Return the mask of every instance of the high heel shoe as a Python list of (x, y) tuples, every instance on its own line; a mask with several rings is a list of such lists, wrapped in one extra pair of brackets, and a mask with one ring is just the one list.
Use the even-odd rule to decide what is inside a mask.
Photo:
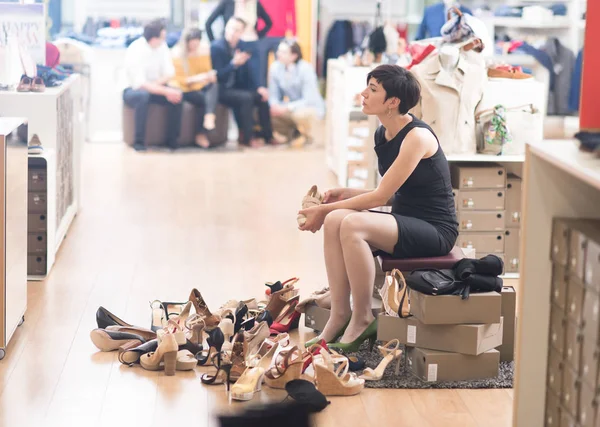
[(194, 369), (197, 365), (197, 360), (194, 354), (187, 350), (178, 350), (176, 357), (176, 370), (181, 371), (190, 371)]
[[(349, 364), (346, 358), (333, 360), (329, 354), (325, 352), (321, 352), (322, 360), (314, 359), (313, 365), (315, 370), (316, 386), (321, 393), (327, 396), (350, 396), (358, 394), (363, 390), (365, 381), (359, 378), (354, 373), (348, 373)], [(335, 368), (336, 362), (338, 365), (337, 369)]]
[(240, 331), (235, 337), (233, 343), (233, 347), (231, 353), (231, 361), (233, 365), (230, 377), (232, 381), (237, 381), (241, 376), (246, 369), (247, 345), (245, 338), (244, 332)]
[(294, 284), (300, 279), (295, 277), (289, 279), (282, 283), (281, 281), (273, 282), (266, 282), (265, 285), (269, 288), (264, 291), (267, 296), (271, 296), (280, 291), (286, 287), (286, 285)]
[(301, 315), (295, 308), (298, 303), (298, 296), (289, 301), (289, 302), (281, 312), (281, 314), (270, 327), (270, 333), (274, 335), (281, 333), (287, 333), (294, 329), (298, 328)]
[(157, 330), (157, 336), (160, 342), (165, 333), (170, 333), (174, 334), (177, 341), (178, 345), (185, 345), (187, 340), (186, 331), (187, 328), (186, 325), (190, 315), (192, 303), (188, 301), (178, 315), (173, 315), (169, 318), (167, 322), (167, 326), (161, 330)]
[(400, 270), (395, 269), (390, 273), (386, 273), (385, 282), (383, 286), (379, 291), (386, 314), (393, 317), (408, 317), (410, 314), (410, 310), (408, 288), (404, 277)]
[(151, 311), (151, 330), (156, 332), (161, 329), (165, 327), (167, 322), (166, 317), (166, 310), (163, 305), (161, 301), (155, 300), (150, 303)]
[(96, 317), (97, 325), (99, 329), (105, 329), (109, 326), (115, 325), (118, 326), (127, 326), (131, 327), (132, 325), (122, 320), (102, 306), (97, 309)]
[(219, 323), (221, 319), (219, 316), (212, 314), (201, 294), (197, 289), (193, 289), (190, 294), (189, 299), (192, 303), (194, 307), (196, 314), (204, 319), (205, 323), (205, 329), (207, 330), (217, 328)]
[(231, 340), (234, 334), (234, 324), (232, 320), (228, 318), (223, 318), (219, 324), (219, 328), (223, 332), (224, 338), (224, 343), (222, 347), (222, 351), (232, 351), (232, 345)]
[(369, 340), (369, 347), (371, 352), (373, 348), (377, 337), (377, 319), (375, 319), (365, 330), (358, 338), (353, 341), (349, 343), (344, 343), (338, 342), (329, 344), (329, 348), (333, 350), (341, 350), (346, 353), (357, 352), (364, 341)]
[(259, 348), (262, 343), (270, 336), (270, 332), (268, 324), (264, 322), (256, 324), (254, 328), (249, 331), (243, 331), (244, 335), (247, 346), (247, 357), (253, 355)]
[(231, 379), (231, 371), (233, 364), (229, 361), (225, 361), (223, 357), (219, 359), (221, 359), (221, 363), (215, 366), (217, 367), (217, 371), (214, 375), (208, 374), (203, 374), (201, 377), (201, 383), (208, 385), (218, 385), (225, 384), (227, 392), (229, 392)]
[(150, 330), (143, 328), (132, 326), (121, 326), (113, 325), (107, 327), (106, 330), (116, 332), (128, 333), (141, 336), (146, 341), (153, 340), (157, 338), (157, 334)]
[(147, 341), (144, 338), (136, 334), (100, 329), (95, 329), (90, 332), (90, 337), (95, 346), (100, 350), (104, 352), (108, 352), (116, 350), (123, 345), (133, 341), (138, 343), (138, 345)]
[(261, 387), (265, 373), (264, 369), (260, 367), (254, 368), (247, 368), (241, 376), (231, 388), (231, 398), (235, 400), (244, 401), (252, 400), (256, 392), (261, 391)]
[(303, 354), (296, 345), (288, 350), (283, 350), (274, 356), (275, 358), (270, 369), (265, 373), (265, 382), (269, 387), (277, 389), (285, 389), (285, 385), (290, 381), (300, 379), (305, 359), (308, 357), (312, 358), (311, 354), (307, 352)]
[(246, 319), (245, 318), (248, 313), (248, 307), (242, 302), (240, 302), (235, 312), (234, 323), (234, 333), (236, 334), (242, 329), (242, 325), (243, 323)]
[(132, 364), (139, 363), (140, 357), (145, 354), (152, 352), (155, 352), (159, 344), (157, 339), (155, 339), (144, 343), (135, 345), (133, 341), (120, 347), (118, 355), (118, 360), (123, 364), (131, 366)]
[(369, 381), (379, 381), (383, 376), (385, 370), (391, 361), (397, 360), (395, 374), (398, 375), (399, 371), (402, 350), (399, 350), (399, 339), (393, 339), (383, 346), (378, 347), (383, 357), (382, 361), (378, 365), (376, 369), (366, 368), (360, 378)]
[[(330, 343), (334, 343), (341, 337), (342, 337), (350, 322), (350, 318), (345, 324), (335, 335), (329, 342), (328, 344)], [(305, 347), (308, 348), (314, 345), (319, 343), (322, 339), (320, 335), (310, 340), (305, 343)]]
[(166, 334), (158, 346), (155, 352), (147, 353), (140, 357), (140, 364), (144, 369), (154, 371), (161, 369), (161, 361), (167, 376), (173, 376), (175, 373), (177, 361), (178, 344), (174, 336), (170, 334)]
[(288, 333), (283, 333), (274, 338), (266, 338), (260, 346), (257, 352), (247, 357), (246, 364), (251, 367), (263, 367), (267, 371), (279, 346), (288, 347), (290, 342)]
[(207, 340), (208, 348), (207, 350), (204, 350), (200, 353), (196, 355), (197, 360), (199, 365), (204, 365), (210, 360), (211, 356), (211, 350), (215, 349), (214, 350), (219, 357), (220, 358), (221, 353), (224, 341), (225, 341), (224, 335), (220, 328), (216, 328), (212, 330), (207, 332), (208, 336)]

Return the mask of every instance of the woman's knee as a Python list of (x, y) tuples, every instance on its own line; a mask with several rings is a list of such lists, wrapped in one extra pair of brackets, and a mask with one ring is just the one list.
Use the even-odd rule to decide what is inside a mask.
[(341, 223), (343, 222), (344, 218), (350, 214), (350, 212), (345, 210), (335, 210), (326, 215), (324, 223), (324, 231), (327, 233), (333, 232), (339, 235)]
[(347, 215), (342, 221), (340, 225), (340, 237), (342, 241), (354, 239), (359, 238), (364, 234), (365, 224), (360, 213), (352, 213), (354, 214)]

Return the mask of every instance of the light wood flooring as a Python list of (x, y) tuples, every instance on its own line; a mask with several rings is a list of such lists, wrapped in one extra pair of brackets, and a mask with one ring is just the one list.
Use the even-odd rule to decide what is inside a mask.
[[(207, 387), (200, 383), (201, 370), (169, 376), (119, 364), (115, 353), (98, 353), (88, 336), (95, 325), (95, 313), (100, 304), (129, 322), (148, 327), (150, 319), (149, 300), (185, 300), (193, 287), (199, 288), (211, 307), (218, 307), (227, 300), (262, 296), (265, 282), (297, 276), (304, 295), (327, 284), (322, 253), (322, 236), (297, 231), (296, 215), (301, 198), (313, 182), (325, 188), (334, 183), (326, 169), (323, 151), (264, 150), (227, 153), (135, 153), (120, 144), (86, 144), (83, 155), (82, 208), (63, 245), (53, 270), (46, 282), (29, 282), (26, 320), (9, 345), (7, 356), (0, 364), (0, 426), (217, 426), (216, 414), (241, 408), (239, 403), (228, 404), (223, 386)], [(365, 390), (360, 396), (332, 399), (332, 404), (314, 420), (318, 426), (460, 426), (505, 427), (511, 425), (513, 390)], [(278, 401), (286, 394), (265, 388), (256, 401)]]

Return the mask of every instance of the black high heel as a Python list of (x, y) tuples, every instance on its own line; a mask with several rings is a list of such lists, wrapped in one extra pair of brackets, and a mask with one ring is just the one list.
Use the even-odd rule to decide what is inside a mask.
[(266, 285), (270, 290), (270, 295), (283, 289), (283, 284), (280, 282), (282, 281), (278, 281), (274, 283), (265, 283), (265, 287)]
[(271, 314), (268, 310), (264, 310), (257, 318), (256, 316), (256, 322), (267, 322), (267, 323), (269, 327), (273, 324), (274, 320)]
[[(206, 373), (202, 375), (201, 380), (202, 383), (208, 385), (216, 385), (225, 384), (227, 393), (229, 393), (231, 378), (231, 370), (233, 365), (230, 361), (226, 363), (220, 363), (217, 367), (217, 372), (213, 375), (208, 374)], [(222, 376), (225, 375), (225, 378)]]
[(253, 317), (244, 321), (241, 325), (241, 329), (244, 329), (245, 331), (249, 331), (255, 327), (256, 323), (256, 319)]
[(242, 328), (242, 324), (244, 323), (246, 315), (248, 314), (248, 308), (246, 304), (242, 303), (240, 303), (236, 311), (235, 315), (234, 334), (238, 333)]
[(213, 330), (207, 331), (208, 336), (207, 340), (208, 348), (207, 350), (203, 350), (199, 353), (195, 355), (200, 365), (205, 365), (211, 357), (211, 349), (215, 349), (218, 355), (218, 362), (220, 365), (221, 353), (222, 347), (225, 341), (224, 335), (221, 329), (217, 327)]

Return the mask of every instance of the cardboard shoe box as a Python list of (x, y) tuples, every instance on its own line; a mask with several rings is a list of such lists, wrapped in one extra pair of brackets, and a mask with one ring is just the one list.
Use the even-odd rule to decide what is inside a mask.
[(505, 210), (505, 194), (503, 190), (491, 190), (487, 189), (481, 190), (463, 189), (458, 195), (458, 210)]
[(560, 265), (566, 267), (568, 263), (569, 255), (569, 236), (570, 234), (569, 221), (561, 218), (555, 218), (553, 222), (551, 253), (551, 260)]
[(500, 361), (510, 361), (514, 360), (514, 347), (516, 331), (516, 292), (514, 288), (505, 286), (502, 290), (501, 297), (501, 315), (503, 318), (503, 332), (502, 345), (498, 349), (500, 352)]
[(459, 234), (456, 245), (462, 248), (474, 248), (476, 252), (492, 254), (505, 253), (505, 235), (501, 232), (463, 232)]
[(522, 179), (510, 173), (507, 178), (506, 201), (506, 228), (516, 228), (520, 227), (522, 206), (521, 208), (522, 188)]
[(588, 243), (586, 258), (585, 263), (585, 276), (584, 281), (586, 285), (600, 291), (600, 238), (598, 241), (594, 240), (590, 240)]
[(411, 314), (422, 323), (426, 325), (473, 324), (491, 324), (500, 322), (502, 298), (500, 294), (496, 292), (478, 293), (471, 293), (468, 299), (463, 300), (460, 295), (437, 295), (439, 296), (428, 295), (415, 291), (411, 291), (410, 296), (410, 302)]
[(568, 280), (565, 267), (555, 263), (553, 264), (552, 281), (552, 302), (562, 309), (564, 310), (567, 304)]
[(504, 211), (461, 211), (459, 214), (459, 231), (505, 231)]
[(28, 213), (47, 213), (47, 200), (46, 193), (28, 192)]
[(584, 274), (584, 269), (585, 255), (587, 244), (587, 239), (583, 233), (575, 229), (571, 229), (569, 245), (569, 276), (578, 278), (583, 284)]
[(546, 400), (545, 425), (545, 427), (560, 427), (560, 398), (551, 391), (549, 390), (547, 391)]
[(499, 371), (500, 353), (496, 350), (490, 350), (476, 356), (418, 348), (412, 348), (408, 347), (406, 357), (407, 367), (410, 372), (423, 381), (429, 382), (448, 381), (463, 381), (497, 377)]
[(582, 327), (582, 319), (583, 305), (585, 294), (585, 288), (583, 284), (576, 278), (570, 275), (568, 288), (567, 299), (566, 313), (568, 317)]
[(583, 309), (584, 326), (583, 331), (583, 341), (581, 351), (581, 374), (583, 381), (588, 383), (590, 387), (595, 387), (597, 382), (598, 372), (598, 346), (600, 322), (599, 318), (600, 304), (600, 296), (593, 290), (587, 288)]
[(581, 351), (582, 337), (581, 330), (578, 324), (567, 320), (565, 340), (565, 347), (564, 360), (567, 365), (571, 367), (574, 371), (579, 372), (581, 359)]
[(553, 391), (556, 395), (560, 395), (562, 391), (563, 381), (563, 370), (562, 357), (554, 348), (550, 348), (549, 352), (547, 378), (547, 384), (548, 390)]
[(47, 192), (47, 173), (45, 169), (31, 168), (29, 170), (28, 191), (33, 192)]
[(506, 187), (506, 171), (504, 167), (496, 164), (491, 164), (483, 166), (477, 166), (453, 163), (451, 166), (452, 186), (461, 190), (466, 188), (479, 189), (500, 189), (504, 190)]
[(380, 314), (378, 321), (378, 339), (384, 341), (395, 339), (408, 346), (472, 355), (478, 355), (495, 348), (502, 344), (502, 319), (497, 324), (473, 325), (424, 325), (413, 317), (409, 318), (397, 318)]
[(28, 255), (27, 260), (27, 275), (46, 275), (46, 256), (42, 255)]
[(505, 271), (508, 273), (518, 273), (519, 271), (520, 258), (519, 254), (520, 244), (520, 229), (507, 229), (505, 232), (505, 261), (506, 259)]
[(43, 253), (44, 255), (47, 251), (46, 233), (29, 233), (28, 235), (27, 252), (31, 254)]
[(45, 214), (28, 214), (28, 232), (32, 233), (37, 232), (47, 232), (47, 219)]
[(581, 387), (580, 399), (578, 412), (579, 416), (579, 427), (594, 427), (594, 423), (596, 412), (595, 396), (595, 392), (594, 388), (588, 386), (584, 383)]
[(580, 388), (577, 379), (577, 373), (573, 370), (566, 366), (565, 365), (563, 376), (562, 401), (565, 409), (572, 415), (576, 415), (578, 409)]
[(564, 311), (558, 307), (553, 304), (551, 308), (550, 331), (550, 344), (559, 352), (562, 356), (564, 352), (565, 340), (565, 325), (566, 323)]
[(456, 189), (453, 188), (452, 192), (454, 199), (455, 205), (455, 209), (457, 212), (459, 207), (458, 204), (459, 200), (460, 190)]

